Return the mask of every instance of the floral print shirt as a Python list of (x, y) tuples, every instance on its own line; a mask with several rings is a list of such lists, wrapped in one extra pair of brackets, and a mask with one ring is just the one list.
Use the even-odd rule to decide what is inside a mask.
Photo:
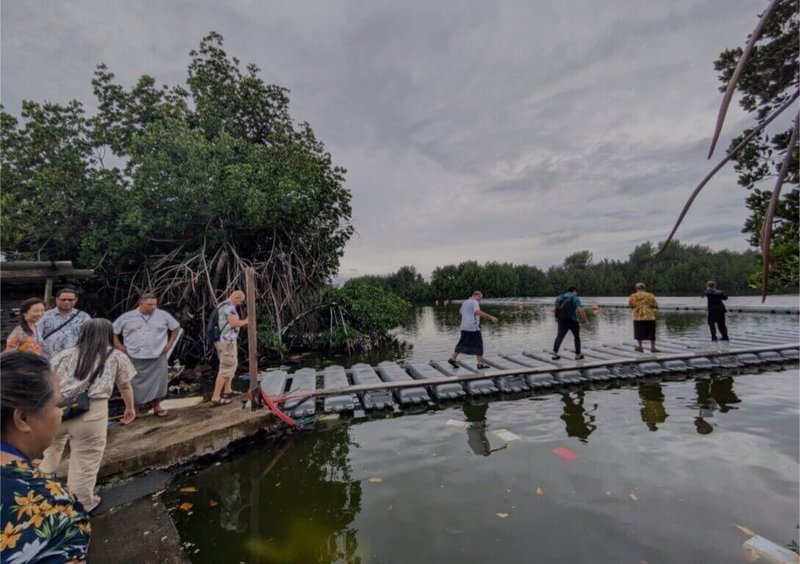
[(240, 331), (238, 327), (235, 328), (231, 326), (228, 320), (229, 316), (234, 316), (239, 319), (238, 311), (234, 305), (228, 300), (224, 300), (218, 307), (218, 325), (220, 329), (220, 341), (236, 342)]
[[(119, 350), (114, 349), (110, 353), (106, 361), (102, 372), (92, 384), (89, 390), (89, 397), (93, 399), (107, 399), (111, 397), (115, 383), (118, 385), (130, 382), (136, 374), (136, 370), (129, 357)], [(51, 361), (51, 365), (58, 378), (61, 392), (65, 396), (70, 396), (76, 392), (82, 392), (85, 388), (86, 382), (75, 378), (75, 373), (79, 357), (79, 350), (76, 346), (58, 353)]]
[(6, 342), (6, 351), (27, 351), (42, 355), (42, 341), (39, 327), (33, 326), (33, 335), (26, 333), (21, 326), (17, 325), (8, 336)]
[(653, 294), (648, 292), (636, 292), (629, 297), (629, 307), (633, 308), (633, 321), (650, 321), (656, 319), (655, 311), (653, 310), (657, 308), (657, 302)]
[(80, 562), (87, 558), (91, 529), (89, 518), (81, 504), (71, 491), (51, 476), (30, 467), (26, 461), (14, 460), (0, 467), (0, 560), (7, 564)]

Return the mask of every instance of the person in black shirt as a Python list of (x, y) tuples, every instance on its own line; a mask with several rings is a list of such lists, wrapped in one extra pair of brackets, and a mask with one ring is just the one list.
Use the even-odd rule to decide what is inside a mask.
[(721, 290), (717, 289), (715, 281), (708, 281), (706, 287), (705, 295), (708, 301), (708, 324), (710, 329), (712, 341), (717, 341), (717, 334), (716, 330), (718, 326), (723, 341), (729, 341), (725, 318), (726, 309), (723, 301), (728, 299), (727, 295)]

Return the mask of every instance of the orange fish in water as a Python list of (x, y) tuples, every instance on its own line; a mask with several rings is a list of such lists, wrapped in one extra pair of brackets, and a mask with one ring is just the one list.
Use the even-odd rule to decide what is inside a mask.
[(578, 454), (564, 447), (558, 447), (554, 448), (552, 452), (558, 456), (567, 460), (574, 460), (578, 458)]

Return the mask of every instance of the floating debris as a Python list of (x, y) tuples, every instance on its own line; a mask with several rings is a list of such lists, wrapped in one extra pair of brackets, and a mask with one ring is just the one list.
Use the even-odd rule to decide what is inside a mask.
[(536, 495), (540, 495), (539, 496), (543, 495), (543, 490), (540, 488), (542, 487), (537, 486), (535, 491)]
[(383, 479), (380, 477), (375, 476), (368, 479), (368, 482), (373, 483), (382, 483)]
[(193, 506), (193, 504), (189, 502), (183, 502), (178, 508), (183, 511), (187, 512), (190, 511)]
[(508, 513), (505, 513), (499, 512), (495, 514), (497, 515), (497, 516), (504, 519), (508, 517)]
[(179, 491), (182, 493), (194, 493), (198, 492), (197, 488), (193, 487), (184, 487), (186, 488), (181, 488)]
[(506, 429), (499, 429), (492, 431), (492, 435), (493, 434), (502, 440), (509, 442), (521, 439), (520, 437), (512, 432)]

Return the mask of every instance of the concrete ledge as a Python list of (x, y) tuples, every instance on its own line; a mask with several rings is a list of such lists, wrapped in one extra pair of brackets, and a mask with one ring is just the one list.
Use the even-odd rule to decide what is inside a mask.
[[(167, 417), (161, 418), (148, 414), (139, 417), (129, 426), (117, 425), (109, 428), (107, 445), (98, 477), (99, 481), (124, 478), (149, 470), (168, 468), (224, 449), (234, 442), (254, 435), (262, 431), (274, 431), (273, 416), (265, 409), (253, 412), (241, 408), (241, 402), (235, 401), (229, 405), (212, 408), (208, 402), (186, 408), (170, 410)], [(65, 456), (59, 468), (58, 474), (66, 477), (69, 457)]]

